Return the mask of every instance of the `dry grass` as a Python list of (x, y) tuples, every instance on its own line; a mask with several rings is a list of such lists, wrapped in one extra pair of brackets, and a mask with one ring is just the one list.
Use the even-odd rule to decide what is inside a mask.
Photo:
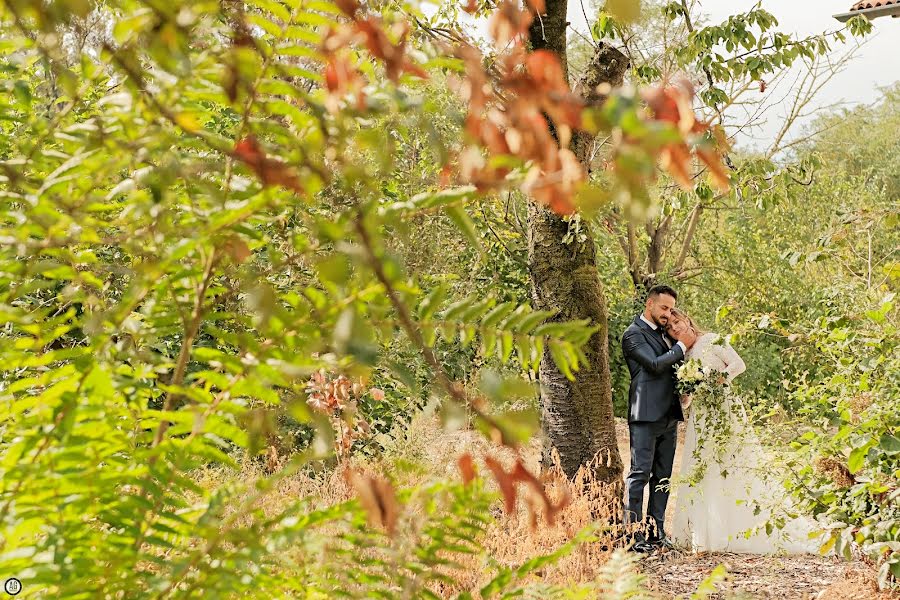
[(875, 575), (871, 569), (847, 569), (843, 578), (830, 585), (817, 596), (815, 600), (843, 600), (847, 599), (860, 600), (900, 600), (900, 591), (895, 592), (879, 591)]
[[(872, 586), (872, 570), (861, 564), (814, 556), (763, 556), (728, 554), (688, 554), (672, 551), (643, 558), (640, 566), (657, 598), (686, 596), (721, 563), (727, 564), (731, 576), (714, 598), (732, 597), (797, 600), (852, 598), (887, 600), (896, 596), (880, 594)], [(572, 499), (551, 525), (542, 520), (536, 528), (524, 494), (511, 514), (506, 514), (500, 501), (490, 510), (493, 518), (481, 543), (489, 557), (503, 565), (517, 566), (536, 556), (553, 552), (587, 526), (612, 521), (620, 506), (621, 488), (600, 486), (591, 481), (579, 480), (573, 483), (552, 474), (544, 478), (549, 496), (555, 501), (567, 495)], [(388, 474), (397, 487), (416, 486), (433, 481), (460, 478), (457, 457), (468, 452), (475, 458), (481, 475), (486, 473), (481, 457), (489, 454), (508, 467), (516, 459), (511, 450), (493, 447), (482, 435), (471, 431), (445, 432), (433, 416), (419, 416), (387, 445), (385, 458), (377, 464), (354, 459), (346, 468)], [(283, 480), (259, 503), (265, 514), (272, 514), (301, 498), (311, 498), (316, 507), (328, 506), (354, 497), (354, 490), (341, 469), (326, 471), (318, 475), (298, 474)], [(601, 531), (598, 541), (582, 545), (571, 554), (535, 573), (532, 578), (548, 584), (587, 584), (595, 581), (621, 537), (621, 530)], [(459, 586), (440, 590), (446, 597), (463, 589), (474, 590), (486, 582), (484, 556), (460, 556), (463, 568), (452, 573)], [(237, 479), (251, 481), (262, 474), (261, 466), (245, 465), (241, 474), (212, 469), (197, 474), (199, 483), (209, 489)], [(538, 473), (539, 449), (537, 442), (520, 452), (530, 471)], [(627, 463), (627, 426), (618, 422), (619, 444)], [(494, 485), (490, 476), (485, 477), (489, 485)]]

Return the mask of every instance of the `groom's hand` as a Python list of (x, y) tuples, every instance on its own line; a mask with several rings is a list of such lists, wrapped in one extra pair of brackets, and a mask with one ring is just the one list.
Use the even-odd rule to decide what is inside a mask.
[(693, 331), (689, 330), (685, 330), (681, 335), (677, 336), (677, 341), (681, 341), (687, 348), (691, 348), (695, 344), (697, 340), (697, 336)]

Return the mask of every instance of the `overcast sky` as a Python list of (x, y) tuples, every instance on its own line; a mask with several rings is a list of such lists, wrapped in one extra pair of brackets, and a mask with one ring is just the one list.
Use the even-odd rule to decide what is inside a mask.
[[(878, 88), (900, 81), (900, 18), (883, 17), (873, 21), (874, 31), (847, 67), (822, 89), (815, 102), (820, 107), (838, 102), (859, 103), (871, 103), (879, 97)], [(795, 33), (799, 36), (807, 36), (837, 29), (843, 26), (831, 16), (848, 11), (854, 0), (762, 0), (763, 7), (778, 18), (780, 31)], [(757, 0), (701, 0), (702, 12), (706, 14), (709, 23), (721, 22), (730, 15), (748, 10), (756, 4)], [(766, 147), (779, 129), (785, 109), (776, 106), (767, 113), (767, 122), (750, 136), (739, 139), (737, 143)], [(581, 0), (569, 0), (569, 18), (573, 27), (584, 32), (588, 31), (581, 7)], [(585, 0), (584, 4), (589, 6), (592, 2)]]

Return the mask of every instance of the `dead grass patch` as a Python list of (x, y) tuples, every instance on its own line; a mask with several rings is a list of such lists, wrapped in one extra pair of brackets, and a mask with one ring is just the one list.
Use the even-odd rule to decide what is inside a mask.
[[(726, 564), (730, 577), (711, 598), (742, 598), (792, 600), (832, 600), (856, 598), (863, 600), (890, 600), (899, 596), (877, 591), (873, 570), (862, 563), (848, 563), (837, 558), (808, 555), (792, 556), (767, 556), (732, 554), (688, 554), (672, 551), (644, 557), (639, 564), (653, 593), (660, 598), (688, 597), (718, 564)], [(495, 485), (481, 459), (488, 453), (509, 468), (517, 457), (510, 449), (494, 447), (476, 431), (445, 432), (435, 417), (425, 415), (415, 418), (403, 432), (392, 439), (382, 460), (373, 462), (355, 458), (338, 469), (312, 473), (299, 473), (284, 479), (258, 503), (265, 515), (271, 515), (302, 498), (309, 498), (312, 506), (320, 508), (352, 499), (356, 494), (342, 471), (347, 468), (388, 474), (396, 487), (418, 486), (433, 481), (461, 478), (456, 461), (464, 453), (472, 454), (478, 471), (490, 487)], [(536, 527), (526, 502), (519, 501), (511, 514), (506, 514), (499, 499), (491, 509), (492, 520), (479, 543), (486, 550), (480, 555), (458, 555), (462, 568), (448, 572), (457, 583), (437, 590), (445, 598), (464, 590), (476, 590), (489, 579), (488, 560), (515, 568), (532, 558), (553, 552), (586, 527), (613, 522), (620, 509), (622, 487), (602, 485), (581, 477), (572, 483), (554, 472), (543, 475), (549, 497), (555, 502), (567, 495), (571, 500), (551, 525), (540, 519)], [(529, 580), (554, 585), (589, 584), (595, 582), (615, 548), (622, 545), (622, 528), (600, 528), (596, 540), (582, 545), (570, 554), (534, 573)], [(208, 490), (235, 481), (250, 482), (263, 475), (263, 466), (247, 462), (238, 473), (219, 468), (197, 472), (197, 481)], [(519, 452), (530, 472), (539, 473), (540, 448), (537, 441)], [(627, 426), (623, 422), (617, 423), (620, 450), (628, 452)]]

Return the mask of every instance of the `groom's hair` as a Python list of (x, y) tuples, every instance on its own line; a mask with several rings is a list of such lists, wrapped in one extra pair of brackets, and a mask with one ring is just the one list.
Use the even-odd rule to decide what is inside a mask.
[(647, 298), (654, 298), (658, 296), (663, 294), (668, 295), (677, 300), (677, 293), (672, 287), (665, 285), (658, 285), (653, 287), (649, 290)]

